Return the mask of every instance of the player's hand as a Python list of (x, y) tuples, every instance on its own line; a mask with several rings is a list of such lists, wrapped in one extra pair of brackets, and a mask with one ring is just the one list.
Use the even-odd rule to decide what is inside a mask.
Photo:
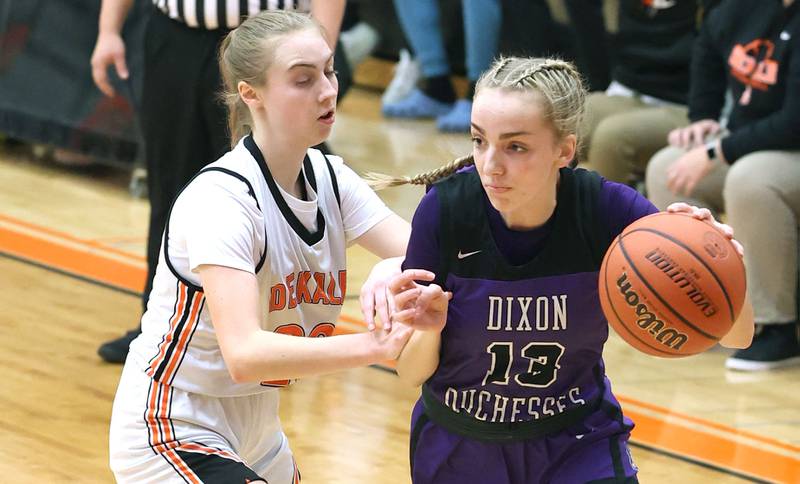
[(436, 284), (425, 285), (417, 284), (417, 280), (432, 280), (434, 275), (427, 271), (407, 270), (393, 278), (389, 284), (389, 289), (393, 297), (396, 310), (391, 315), (393, 321), (402, 323), (420, 331), (441, 331), (446, 323), (448, 303), (452, 296), (452, 292), (446, 291)]
[(92, 75), (94, 81), (97, 86), (106, 96), (113, 97), (115, 93), (108, 76), (108, 68), (113, 64), (120, 79), (127, 79), (129, 75), (125, 58), (125, 45), (123, 40), (119, 33), (109, 33), (99, 33), (97, 40), (91, 59)]
[(674, 195), (691, 196), (698, 183), (714, 169), (716, 165), (709, 159), (705, 147), (701, 146), (690, 150), (685, 153), (671, 164), (667, 169), (667, 187)]
[(690, 149), (697, 146), (702, 145), (707, 137), (719, 133), (721, 129), (720, 125), (716, 120), (710, 119), (704, 119), (691, 124), (682, 128), (677, 128), (671, 131), (668, 136), (668, 141), (670, 145), (685, 149)]
[(686, 213), (691, 215), (699, 220), (705, 221), (712, 224), (728, 238), (734, 246), (740, 257), (744, 257), (744, 249), (741, 243), (734, 238), (734, 229), (728, 225), (717, 221), (709, 209), (693, 206), (683, 202), (677, 202), (667, 206), (667, 212), (674, 213)]
[(396, 323), (389, 327), (383, 323), (374, 330), (368, 333), (372, 335), (374, 341), (378, 346), (381, 357), (381, 361), (388, 360), (395, 360), (398, 358), (414, 331), (413, 328), (401, 323)]
[(375, 316), (377, 315), (381, 322), (391, 328), (390, 313), (394, 310), (387, 286), (390, 279), (401, 273), (401, 267), (404, 257), (395, 257), (379, 261), (372, 269), (360, 292), (360, 302), (362, 314), (370, 332), (376, 328)]

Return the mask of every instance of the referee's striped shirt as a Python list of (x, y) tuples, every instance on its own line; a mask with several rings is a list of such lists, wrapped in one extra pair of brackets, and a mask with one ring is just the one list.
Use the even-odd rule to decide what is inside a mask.
[(275, 10), (279, 9), (309, 12), (311, 0), (152, 0), (157, 8), (173, 19), (182, 22), (191, 27), (212, 30), (221, 28), (232, 29), (239, 25), (244, 18), (254, 15), (263, 10)]

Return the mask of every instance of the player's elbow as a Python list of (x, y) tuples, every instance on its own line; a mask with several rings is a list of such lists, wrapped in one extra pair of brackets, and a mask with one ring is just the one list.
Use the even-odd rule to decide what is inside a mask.
[(398, 368), (397, 374), (401, 382), (406, 385), (415, 388), (419, 387), (425, 382), (427, 378), (424, 378), (419, 375), (414, 375), (407, 371), (403, 372)]
[(743, 334), (727, 335), (718, 342), (723, 346), (727, 348), (736, 349), (742, 349), (747, 348), (751, 345), (753, 337), (753, 332), (748, 332)]
[(226, 365), (230, 376), (234, 383), (241, 384), (254, 382), (262, 380), (258, 376), (257, 366), (254, 361), (249, 355), (245, 347), (231, 350), (223, 353)]
[(245, 362), (237, 361), (235, 360), (227, 363), (227, 365), (230, 376), (234, 383), (239, 384), (249, 383), (257, 380), (249, 367)]

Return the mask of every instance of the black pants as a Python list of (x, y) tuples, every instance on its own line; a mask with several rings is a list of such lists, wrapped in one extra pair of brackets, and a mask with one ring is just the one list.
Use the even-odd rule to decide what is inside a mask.
[(218, 45), (226, 32), (193, 29), (174, 21), (153, 7), (147, 28), (144, 49), (144, 78), (141, 110), (142, 130), (144, 137), (149, 199), (151, 210), (148, 234), (147, 260), (148, 272), (146, 287), (142, 297), (145, 310), (158, 260), (166, 217), (173, 199), (181, 188), (205, 165), (215, 160), (229, 149), (226, 110), (217, 97), (222, 85), (216, 58)]

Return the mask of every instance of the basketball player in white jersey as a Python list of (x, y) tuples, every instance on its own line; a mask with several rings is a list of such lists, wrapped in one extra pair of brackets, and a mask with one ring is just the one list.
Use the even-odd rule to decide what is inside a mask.
[[(337, 87), (332, 52), (319, 25), (307, 15), (269, 10), (247, 20), (225, 37), (220, 49), (220, 67), (225, 81), (234, 148), (201, 171), (176, 198), (166, 225), (161, 253), (140, 336), (132, 344), (114, 403), (110, 433), (110, 464), (118, 482), (204, 482), (289, 484), (299, 481), (299, 474), (278, 418), (278, 389), (298, 378), (395, 359), (410, 336), (410, 328), (401, 324), (355, 335), (331, 336), (346, 292), (345, 248), (355, 242), (383, 258), (404, 255), (410, 229), (406, 222), (391, 212), (362, 180), (339, 159), (309, 148), (325, 140), (333, 125)], [(381, 295), (366, 294), (370, 308)]]

